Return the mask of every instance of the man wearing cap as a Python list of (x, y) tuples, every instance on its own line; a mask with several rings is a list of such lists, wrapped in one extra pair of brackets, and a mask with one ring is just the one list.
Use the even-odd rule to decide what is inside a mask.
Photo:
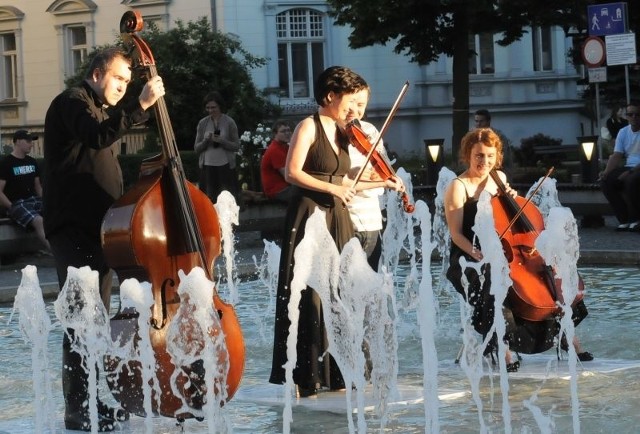
[(37, 137), (22, 129), (15, 132), (13, 136), (13, 152), (0, 160), (0, 206), (6, 208), (9, 218), (24, 228), (32, 227), (48, 252), (51, 250), (45, 235), (42, 214), (42, 188), (39, 169), (35, 159), (28, 155), (33, 147), (32, 140), (37, 140)]

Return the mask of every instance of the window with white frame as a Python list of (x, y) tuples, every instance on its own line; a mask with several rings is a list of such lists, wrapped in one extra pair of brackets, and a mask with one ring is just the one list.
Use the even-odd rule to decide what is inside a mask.
[(469, 59), (469, 74), (492, 74), (495, 72), (494, 53), (494, 47), (493, 34), (489, 33), (483, 33), (481, 34), (469, 35), (469, 48), (472, 53)]
[(65, 30), (67, 46), (66, 53), (67, 59), (67, 68), (66, 72), (67, 76), (71, 76), (76, 73), (86, 59), (88, 51), (86, 27), (82, 26), (67, 26)]
[(0, 89), (0, 100), (14, 99), (18, 99), (18, 83), (17, 58), (16, 39), (14, 33), (4, 33), (0, 35), (0, 49), (2, 54), (1, 63), (2, 61), (1, 70), (0, 81), (2, 85)]
[(553, 71), (552, 42), (551, 27), (536, 27), (532, 29), (532, 41), (533, 63), (533, 67), (534, 71)]
[(280, 13), (276, 17), (276, 25), (278, 48), (278, 63), (279, 85), (281, 96), (287, 98), (313, 98), (313, 84), (315, 79), (324, 68), (324, 50), (325, 38), (322, 14), (311, 9), (297, 8)]

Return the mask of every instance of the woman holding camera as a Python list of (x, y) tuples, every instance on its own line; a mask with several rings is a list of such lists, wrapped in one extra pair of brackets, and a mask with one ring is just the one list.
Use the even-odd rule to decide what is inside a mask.
[(204, 106), (208, 115), (199, 121), (195, 141), (194, 148), (199, 157), (199, 166), (200, 170), (199, 183), (200, 189), (215, 203), (219, 194), (224, 190), (229, 190), (237, 199), (236, 153), (240, 147), (240, 142), (237, 125), (233, 119), (224, 113), (225, 109), (224, 103), (220, 95), (216, 92), (209, 92), (204, 99)]

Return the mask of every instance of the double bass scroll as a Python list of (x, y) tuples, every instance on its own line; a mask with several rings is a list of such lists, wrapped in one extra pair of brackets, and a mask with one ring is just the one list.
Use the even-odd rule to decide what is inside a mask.
[[(115, 270), (121, 282), (131, 277), (151, 283), (154, 301), (150, 331), (160, 396), (153, 396), (154, 411), (166, 416), (180, 418), (196, 417), (206, 401), (206, 376), (215, 374), (202, 363), (194, 363), (189, 366), (174, 366), (167, 350), (167, 330), (181, 303), (177, 291), (179, 283), (179, 270), (189, 271), (196, 267), (203, 268), (209, 281), (213, 281), (213, 264), (220, 251), (221, 232), (215, 207), (206, 195), (186, 179), (164, 98), (159, 98), (154, 107), (162, 148), (162, 154), (144, 162), (138, 182), (113, 204), (105, 216), (102, 226), (102, 241), (104, 254), (109, 266)], [(226, 400), (231, 399), (239, 386), (244, 368), (245, 347), (239, 321), (232, 306), (222, 301), (214, 288), (212, 306), (219, 315), (221, 330), (210, 330), (209, 335), (224, 334), (226, 349), (217, 354), (217, 361), (228, 366), (226, 384), (215, 385), (226, 389)], [(131, 361), (122, 370), (120, 361), (107, 359), (105, 365), (108, 383), (115, 397), (126, 410), (144, 416), (140, 363)], [(141, 30), (143, 25), (140, 12), (130, 11), (121, 16), (120, 29), (125, 45), (130, 46), (134, 69), (143, 69), (148, 80), (157, 75), (153, 56), (147, 44), (135, 33)], [(134, 336), (138, 333), (136, 312), (120, 311), (111, 320), (112, 336)]]

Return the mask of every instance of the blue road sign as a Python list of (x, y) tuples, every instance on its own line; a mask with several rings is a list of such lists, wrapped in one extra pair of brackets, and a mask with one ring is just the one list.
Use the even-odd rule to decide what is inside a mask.
[(593, 5), (588, 6), (588, 32), (590, 36), (600, 36), (624, 33), (628, 32), (627, 19), (627, 3), (621, 2), (605, 4)]

